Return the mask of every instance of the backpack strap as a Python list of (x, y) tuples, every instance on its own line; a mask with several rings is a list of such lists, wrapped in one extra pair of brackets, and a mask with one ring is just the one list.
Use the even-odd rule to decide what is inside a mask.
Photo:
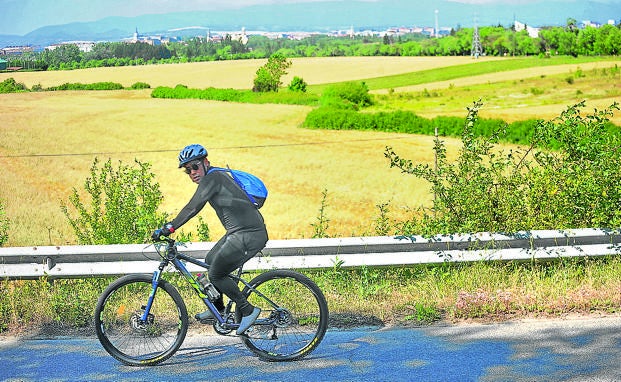
[(242, 183), (237, 177), (227, 164), (227, 168), (229, 173), (235, 181), (238, 186), (242, 189), (248, 198), (256, 208), (257, 206), (258, 208), (258, 204), (253, 196), (246, 191), (244, 187), (241, 187)]
[(222, 171), (226, 172), (231, 176), (235, 183), (246, 195), (248, 199), (255, 207), (259, 208), (259, 205), (254, 197), (248, 193), (242, 185), (242, 183), (235, 174), (229, 166), (227, 163), (227, 168), (215, 167), (210, 167), (207, 172), (207, 174), (211, 173), (215, 171)]

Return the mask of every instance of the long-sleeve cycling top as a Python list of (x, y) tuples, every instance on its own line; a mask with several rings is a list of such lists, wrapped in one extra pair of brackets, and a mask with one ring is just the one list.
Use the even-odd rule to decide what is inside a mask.
[(249, 200), (245, 193), (225, 171), (214, 171), (203, 176), (192, 198), (171, 223), (175, 229), (179, 228), (199, 212), (200, 212), (208, 201), (211, 205), (228, 234), (240, 231), (250, 231), (265, 230), (264, 220), (257, 208)]

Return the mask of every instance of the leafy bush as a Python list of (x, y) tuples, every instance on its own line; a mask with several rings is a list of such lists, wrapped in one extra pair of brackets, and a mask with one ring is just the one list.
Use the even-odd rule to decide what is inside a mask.
[(84, 187), (91, 199), (84, 202), (75, 187), (72, 194), (69, 198), (69, 202), (77, 214), (75, 218), (65, 203), (61, 202), (61, 209), (76, 234), (79, 244), (115, 244), (142, 243), (148, 238), (154, 228), (162, 224), (166, 219), (166, 214), (159, 214), (157, 210), (162, 198), (159, 186), (154, 180), (154, 174), (150, 172), (150, 165), (135, 160), (136, 167), (130, 167), (119, 162), (118, 168), (114, 170), (110, 158), (100, 169), (96, 158), (91, 168), (91, 176), (85, 180)]
[[(380, 112), (376, 113), (361, 113), (354, 110), (340, 107), (335, 103), (330, 106), (323, 106), (308, 113), (302, 127), (309, 128), (340, 130), (371, 130), (417, 134), (434, 135), (436, 128), (439, 136), (454, 137), (461, 137), (463, 130), (463, 119), (458, 117), (439, 116), (429, 120), (408, 111)], [(542, 121), (534, 119), (514, 122), (508, 125), (504, 121), (497, 119), (482, 119), (477, 117), (477, 123), (471, 127), (474, 135), (484, 137), (490, 137), (499, 129), (503, 129), (505, 133), (496, 137), (499, 141), (527, 145), (531, 143), (535, 128)], [(621, 129), (609, 121), (602, 121), (606, 135), (621, 138)], [(546, 144), (553, 149), (558, 149), (558, 142), (552, 140)]]
[(431, 185), (434, 197), (432, 210), (421, 210), (418, 216), (403, 224), (403, 232), (407, 234), (416, 233), (432, 234), (462, 232), (514, 232), (519, 230), (594, 227), (619, 227), (621, 223), (621, 211), (618, 204), (621, 199), (621, 169), (618, 165), (621, 161), (621, 141), (618, 135), (607, 134), (609, 116), (620, 107), (615, 103), (605, 110), (583, 118), (579, 112), (584, 102), (571, 106), (556, 119), (537, 122), (530, 140), (530, 146), (522, 150), (512, 150), (506, 153), (495, 148), (495, 144), (505, 131), (501, 126), (486, 138), (475, 133), (480, 102), (475, 102), (468, 114), (461, 137), (463, 146), (455, 162), (448, 162), (444, 143), (436, 138), (434, 149), (437, 165), (415, 164), (398, 156), (389, 146), (384, 153), (390, 161), (390, 166), (428, 181)]
[(254, 103), (261, 104), (269, 103), (280, 104), (310, 105), (315, 106), (318, 104), (318, 97), (313, 94), (309, 94), (301, 92), (285, 91), (277, 93), (275, 92), (253, 92), (249, 90), (223, 89), (214, 88), (198, 89), (190, 89), (183, 85), (178, 85), (174, 88), (166, 87), (156, 87), (151, 93), (151, 98), (188, 99), (186, 98), (212, 100), (227, 102)]
[(11, 77), (6, 79), (2, 82), (0, 84), (0, 93), (11, 93), (23, 91), (28, 91), (27, 87), (22, 83), (17, 83), (15, 79)]
[(1, 246), (8, 241), (9, 221), (7, 217), (4, 209), (4, 205), (0, 199), (0, 246)]
[(288, 87), (290, 91), (299, 92), (306, 92), (307, 88), (307, 83), (301, 78), (297, 76), (294, 76), (291, 82)]
[(74, 90), (120, 90), (124, 88), (120, 83), (106, 82), (98, 82), (90, 84), (74, 83), (65, 83), (61, 85), (47, 88), (47, 90), (51, 91)]
[(141, 82), (137, 82), (133, 84), (132, 84), (130, 88), (135, 90), (142, 89), (146, 89), (150, 88), (150, 85), (147, 83)]
[(358, 110), (373, 104), (367, 85), (363, 82), (344, 82), (328, 87), (321, 96), (321, 105), (331, 107)]

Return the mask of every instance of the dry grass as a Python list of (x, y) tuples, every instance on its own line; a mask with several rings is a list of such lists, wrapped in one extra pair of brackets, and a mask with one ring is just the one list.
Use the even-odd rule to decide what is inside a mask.
[[(145, 82), (153, 86), (173, 86), (181, 84), (196, 88), (214, 87), (219, 88), (251, 89), (256, 71), (267, 61), (265, 60), (238, 60), (236, 61), (226, 61), (128, 67), (100, 68), (69, 71), (35, 72), (0, 73), (0, 82), (11, 77), (29, 87), (39, 84), (44, 87), (56, 86), (65, 83), (91, 83), (103, 81), (116, 82), (128, 87), (137, 82)], [(464, 64), (473, 62), (470, 57), (334, 57), (330, 58), (305, 58), (293, 59), (287, 76), (283, 77), (283, 82), (288, 84), (294, 76), (301, 77), (310, 85), (363, 79)], [(499, 60), (499, 58), (489, 57), (484, 60)]]
[[(305, 107), (222, 103), (191, 100), (169, 100), (151, 99), (148, 91), (112, 91), (5, 94), (0, 96), (4, 116), (0, 132), (2, 139), (0, 150), (0, 198), (6, 202), (6, 212), (12, 223), (8, 246), (52, 245), (73, 243), (73, 235), (60, 211), (60, 200), (67, 200), (72, 188), (82, 189), (94, 158), (120, 160), (129, 165), (135, 158), (150, 163), (165, 196), (163, 209), (173, 214), (188, 201), (195, 187), (176, 167), (176, 156), (179, 149), (189, 143), (200, 142), (207, 146), (213, 163), (248, 169), (264, 178), (271, 192), (269, 200), (262, 210), (272, 239), (309, 237), (320, 206), (322, 190), (328, 189), (328, 216), (331, 220), (328, 232), (334, 235), (372, 234), (371, 223), (377, 213), (376, 204), (390, 201), (396, 214), (403, 216), (407, 206), (417, 207), (428, 199), (428, 187), (419, 180), (401, 175), (397, 170), (389, 170), (383, 151), (386, 144), (417, 161), (431, 161), (432, 138), (380, 133), (305, 130), (298, 127), (309, 110)], [(207, 208), (202, 214), (216, 238), (221, 232), (220, 224)]]
[[(390, 169), (383, 153), (385, 146), (393, 146), (398, 154), (418, 162), (432, 162), (432, 138), (397, 134), (345, 131), (313, 131), (298, 128), (310, 108), (300, 106), (235, 104), (192, 100), (151, 99), (149, 90), (133, 91), (0, 94), (2, 121), (0, 125), (0, 197), (5, 203), (11, 226), (8, 246), (73, 244), (73, 235), (60, 211), (60, 200), (67, 200), (72, 188), (81, 189), (95, 157), (131, 164), (134, 159), (151, 163), (165, 197), (163, 209), (174, 215), (191, 196), (195, 186), (176, 168), (176, 156), (179, 149), (189, 143), (199, 142), (207, 146), (214, 164), (248, 169), (264, 178), (272, 194), (263, 210), (272, 239), (309, 237), (318, 214), (323, 190), (328, 190), (329, 234), (336, 236), (374, 234), (372, 224), (378, 213), (377, 204), (390, 202), (393, 217), (405, 217), (409, 209), (429, 202), (429, 186), (423, 182)], [(30, 87), (35, 84), (50, 86), (70, 82), (91, 83), (101, 81), (119, 82), (126, 86), (138, 81), (147, 82), (153, 86), (183, 84), (193, 87), (221, 87), (248, 88), (256, 70), (263, 62), (259, 60), (95, 69), (61, 72), (0, 74), (0, 81), (10, 76)], [(346, 57), (340, 58), (295, 59), (288, 76), (301, 76), (310, 84), (360, 79), (472, 62), (469, 57)], [(515, 110), (497, 110), (509, 121), (514, 114), (545, 117), (555, 105)], [(202, 214), (212, 230), (213, 238), (221, 234), (220, 224), (207, 209)], [(444, 114), (466, 116), (465, 104), (453, 102)], [(455, 152), (460, 142), (448, 139), (449, 152)], [(568, 70), (549, 67), (541, 70)], [(588, 64), (580, 64), (585, 71)]]

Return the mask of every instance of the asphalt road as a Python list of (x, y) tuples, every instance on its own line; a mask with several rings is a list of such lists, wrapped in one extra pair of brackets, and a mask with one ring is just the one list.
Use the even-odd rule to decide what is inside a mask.
[(122, 365), (105, 352), (95, 337), (75, 338), (14, 338), (0, 337), (0, 380), (7, 381), (288, 381), (579, 381), (621, 381), (621, 316), (610, 317), (545, 320), (527, 320), (498, 324), (435, 325), (423, 328), (384, 328), (368, 327), (351, 330), (331, 330), (317, 349), (304, 360), (282, 363), (271, 363), (258, 360), (234, 337), (222, 337), (214, 334), (193, 332), (186, 339), (179, 352), (163, 364), (153, 367), (130, 367)]

